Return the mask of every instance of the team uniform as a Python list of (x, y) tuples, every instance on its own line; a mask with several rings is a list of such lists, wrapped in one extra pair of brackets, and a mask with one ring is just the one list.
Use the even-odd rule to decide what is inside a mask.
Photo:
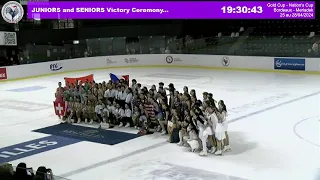
[(167, 124), (168, 124), (168, 133), (169, 135), (168, 142), (172, 142), (173, 135), (175, 127), (176, 129), (177, 127), (178, 119), (174, 114), (171, 119), (172, 120), (169, 120)]
[(139, 125), (139, 121), (138, 123), (139, 119), (140, 113), (139, 109), (134, 109), (134, 111), (132, 115), (132, 121), (135, 128), (137, 128)]
[(93, 123), (97, 118), (96, 114), (95, 113), (95, 104), (94, 106), (95, 102), (96, 101), (92, 101), (89, 105), (88, 107), (89, 111), (88, 111), (90, 119), (90, 120), (89, 124), (93, 124)]
[(82, 111), (83, 118), (85, 119), (85, 123), (88, 123), (88, 118), (90, 120), (89, 110), (89, 106), (88, 105), (84, 105)]
[(128, 93), (125, 100), (125, 105), (126, 103), (129, 107), (129, 109), (133, 110), (132, 107), (132, 103), (133, 97), (132, 93)]
[(119, 127), (122, 127), (123, 126), (125, 121), (124, 120), (123, 118), (125, 117), (125, 113), (124, 108), (123, 110), (120, 106), (117, 110), (117, 115), (116, 116), (119, 123)]
[(114, 99), (116, 95), (117, 91), (113, 89), (107, 89), (104, 94), (104, 98), (105, 98), (112, 103), (113, 103)]
[(114, 126), (115, 125), (119, 123), (118, 120), (117, 116), (118, 114), (118, 107), (117, 109), (116, 104), (115, 102), (112, 106), (112, 112), (111, 110), (112, 113)]
[(114, 125), (115, 124), (114, 120), (115, 122), (115, 117), (114, 112), (115, 114), (115, 108), (116, 110), (115, 106), (112, 105), (112, 104), (108, 104), (110, 105), (107, 105), (106, 109), (108, 110), (108, 118), (107, 122), (109, 125), (110, 126)]
[(95, 107), (95, 110), (94, 110), (96, 114), (96, 115), (100, 121), (100, 123), (104, 121), (103, 120), (102, 113), (104, 108), (101, 104), (97, 104)]
[(200, 147), (199, 143), (198, 132), (199, 132), (198, 129), (197, 124), (195, 119), (193, 119), (191, 123), (189, 125), (187, 129), (188, 136), (189, 136), (187, 140), (187, 143), (190, 147), (190, 151), (192, 152), (196, 152)]
[(215, 155), (222, 155), (222, 151), (223, 141), (226, 137), (225, 134), (225, 129), (222, 123), (222, 117), (218, 111), (216, 114), (218, 118), (218, 123), (216, 125), (215, 132), (215, 136), (217, 143), (217, 152), (216, 150)]
[[(193, 117), (193, 122), (195, 125), (198, 131), (198, 132), (197, 136), (198, 134), (197, 140), (201, 139), (203, 135), (205, 128), (205, 121), (204, 117), (202, 113), (198, 113), (194, 119)], [(194, 144), (193, 145), (189, 143), (190, 146), (199, 147), (198, 149), (200, 148), (201, 148), (199, 144), (199, 143), (198, 141), (198, 145)], [(198, 150), (196, 149), (191, 148), (193, 151)], [(195, 143), (195, 141), (192, 142)]]
[(76, 102), (75, 105), (75, 110), (77, 121), (77, 123), (80, 123), (81, 121), (82, 115), (82, 111), (83, 107), (81, 103), (80, 102)]
[(180, 145), (185, 145), (187, 139), (189, 139), (189, 137), (187, 133), (187, 129), (189, 125), (186, 121), (183, 121), (181, 125), (181, 130), (179, 132), (179, 140), (180, 140), (178, 144), (178, 145), (182, 146)]
[(126, 108), (124, 112), (123, 123), (124, 125), (125, 123), (125, 127), (130, 127), (130, 126), (132, 123), (132, 112), (130, 108)]
[[(202, 135), (200, 137), (202, 144), (202, 152), (201, 150), (200, 155), (204, 156), (207, 155), (207, 143), (208, 137), (214, 135), (215, 133), (216, 124), (218, 123), (218, 118), (217, 118), (215, 113), (211, 113), (213, 114), (207, 114), (207, 121), (205, 121), (205, 124), (204, 129)], [(215, 150), (214, 144), (212, 148), (210, 151), (210, 152), (214, 152)]]
[(72, 123), (74, 122), (74, 118), (73, 120), (74, 114), (74, 103), (73, 101), (69, 101), (68, 104), (67, 108), (66, 117), (67, 118), (66, 121), (71, 124)]
[(124, 91), (119, 91), (117, 95), (117, 100), (119, 101), (117, 101), (121, 108), (125, 108), (127, 93)]
[(226, 111), (222, 111), (221, 114), (222, 122), (223, 128), (224, 126), (225, 136), (224, 143), (223, 152), (230, 151), (231, 151), (231, 148), (229, 142), (229, 138), (227, 130), (228, 130), (228, 122), (226, 118), (227, 117), (227, 113)]
[(167, 117), (169, 117), (168, 105), (163, 103), (157, 105), (159, 105), (159, 110), (162, 115), (160, 116), (159, 114), (158, 119), (158, 120), (162, 130), (161, 134), (163, 135), (166, 134), (166, 129), (165, 125), (167, 124), (167, 119), (168, 121)]

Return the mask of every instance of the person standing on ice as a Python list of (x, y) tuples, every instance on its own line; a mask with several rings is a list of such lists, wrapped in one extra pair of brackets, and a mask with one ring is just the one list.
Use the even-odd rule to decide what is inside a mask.
[(202, 102), (208, 101), (208, 92), (203, 92), (203, 101)]
[(207, 141), (209, 140), (212, 145), (212, 147), (209, 152), (213, 154), (216, 150), (215, 143), (213, 138), (215, 127), (216, 129), (216, 124), (218, 123), (218, 119), (215, 113), (214, 112), (214, 107), (207, 107), (206, 109), (208, 113), (207, 116), (206, 120), (204, 122), (204, 129), (201, 137), (200, 137), (202, 144), (203, 148), (201, 152), (198, 154), (201, 156), (206, 156), (207, 154)]
[(214, 112), (218, 118), (218, 123), (216, 124), (215, 131), (215, 136), (217, 144), (217, 152), (216, 150), (215, 155), (222, 155), (223, 140), (226, 138), (225, 131), (225, 129), (223, 125), (223, 120), (224, 122), (223, 118), (220, 113), (218, 109), (214, 109)]
[(118, 98), (118, 103), (121, 107), (123, 109), (125, 108), (127, 93), (125, 90), (126, 90), (124, 85), (121, 85), (119, 90), (118, 93), (117, 98), (118, 96), (117, 100)]
[[(58, 84), (58, 88), (56, 90), (55, 96), (56, 100), (55, 98), (55, 103), (62, 103), (63, 101), (64, 87), (63, 89), (62, 84), (60, 81)], [(61, 119), (62, 117), (59, 115), (57, 116)]]
[(224, 146), (223, 148), (223, 152), (231, 151), (231, 148), (229, 142), (229, 138), (227, 130), (228, 128), (228, 122), (226, 118), (227, 116), (227, 109), (225, 104), (223, 100), (221, 100), (218, 102), (219, 112), (221, 115), (222, 120), (222, 124), (224, 128), (225, 134), (225, 139), (223, 141)]

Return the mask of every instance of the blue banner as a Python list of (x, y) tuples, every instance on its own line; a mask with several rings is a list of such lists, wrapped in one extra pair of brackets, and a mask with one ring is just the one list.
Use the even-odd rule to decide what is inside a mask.
[(80, 142), (80, 140), (72, 139), (63, 137), (53, 136), (49, 136), (42, 138), (33, 140), (19, 144), (13, 145), (8, 147), (0, 148), (0, 164), (6, 162), (8, 162), (23, 158), (37, 154), (55, 149), (62, 147)]
[(294, 70), (305, 71), (305, 59), (301, 59), (285, 58), (274, 58), (274, 69), (281, 70)]

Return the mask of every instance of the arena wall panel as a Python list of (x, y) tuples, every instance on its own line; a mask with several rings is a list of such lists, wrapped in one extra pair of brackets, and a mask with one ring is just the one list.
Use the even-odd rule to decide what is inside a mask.
[(126, 55), (110, 56), (90, 57), (73, 59), (47, 62), (14, 66), (6, 66), (6, 79), (0, 80), (0, 81), (13, 80), (50, 75), (75, 71), (92, 70), (111, 68), (188, 68), (201, 68), (205, 69), (228, 70), (256, 71), (269, 72), (303, 73), (314, 74), (320, 74), (320, 58), (280, 58), (288, 61), (285, 62), (293, 62), (292, 66), (296, 66), (294, 59), (303, 59), (304, 63), (304, 70), (280, 70), (275, 68), (276, 58), (274, 57), (262, 57), (240, 56), (207, 55), (167, 54), (148, 54), (144, 55)]

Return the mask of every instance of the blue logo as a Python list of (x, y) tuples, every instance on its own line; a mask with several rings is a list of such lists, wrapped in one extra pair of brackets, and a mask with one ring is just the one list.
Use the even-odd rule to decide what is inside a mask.
[(62, 69), (64, 67), (57, 63), (54, 64), (50, 64), (50, 70), (53, 71), (58, 71)]
[(287, 70), (296, 70), (305, 71), (305, 59), (300, 59), (284, 58), (274, 58), (274, 69)]
[(62, 137), (54, 136), (50, 136), (38, 139), (7, 147), (1, 148), (0, 149), (0, 164), (6, 162), (8, 162), (23, 158), (44, 152), (62, 147), (80, 142), (79, 140)]

